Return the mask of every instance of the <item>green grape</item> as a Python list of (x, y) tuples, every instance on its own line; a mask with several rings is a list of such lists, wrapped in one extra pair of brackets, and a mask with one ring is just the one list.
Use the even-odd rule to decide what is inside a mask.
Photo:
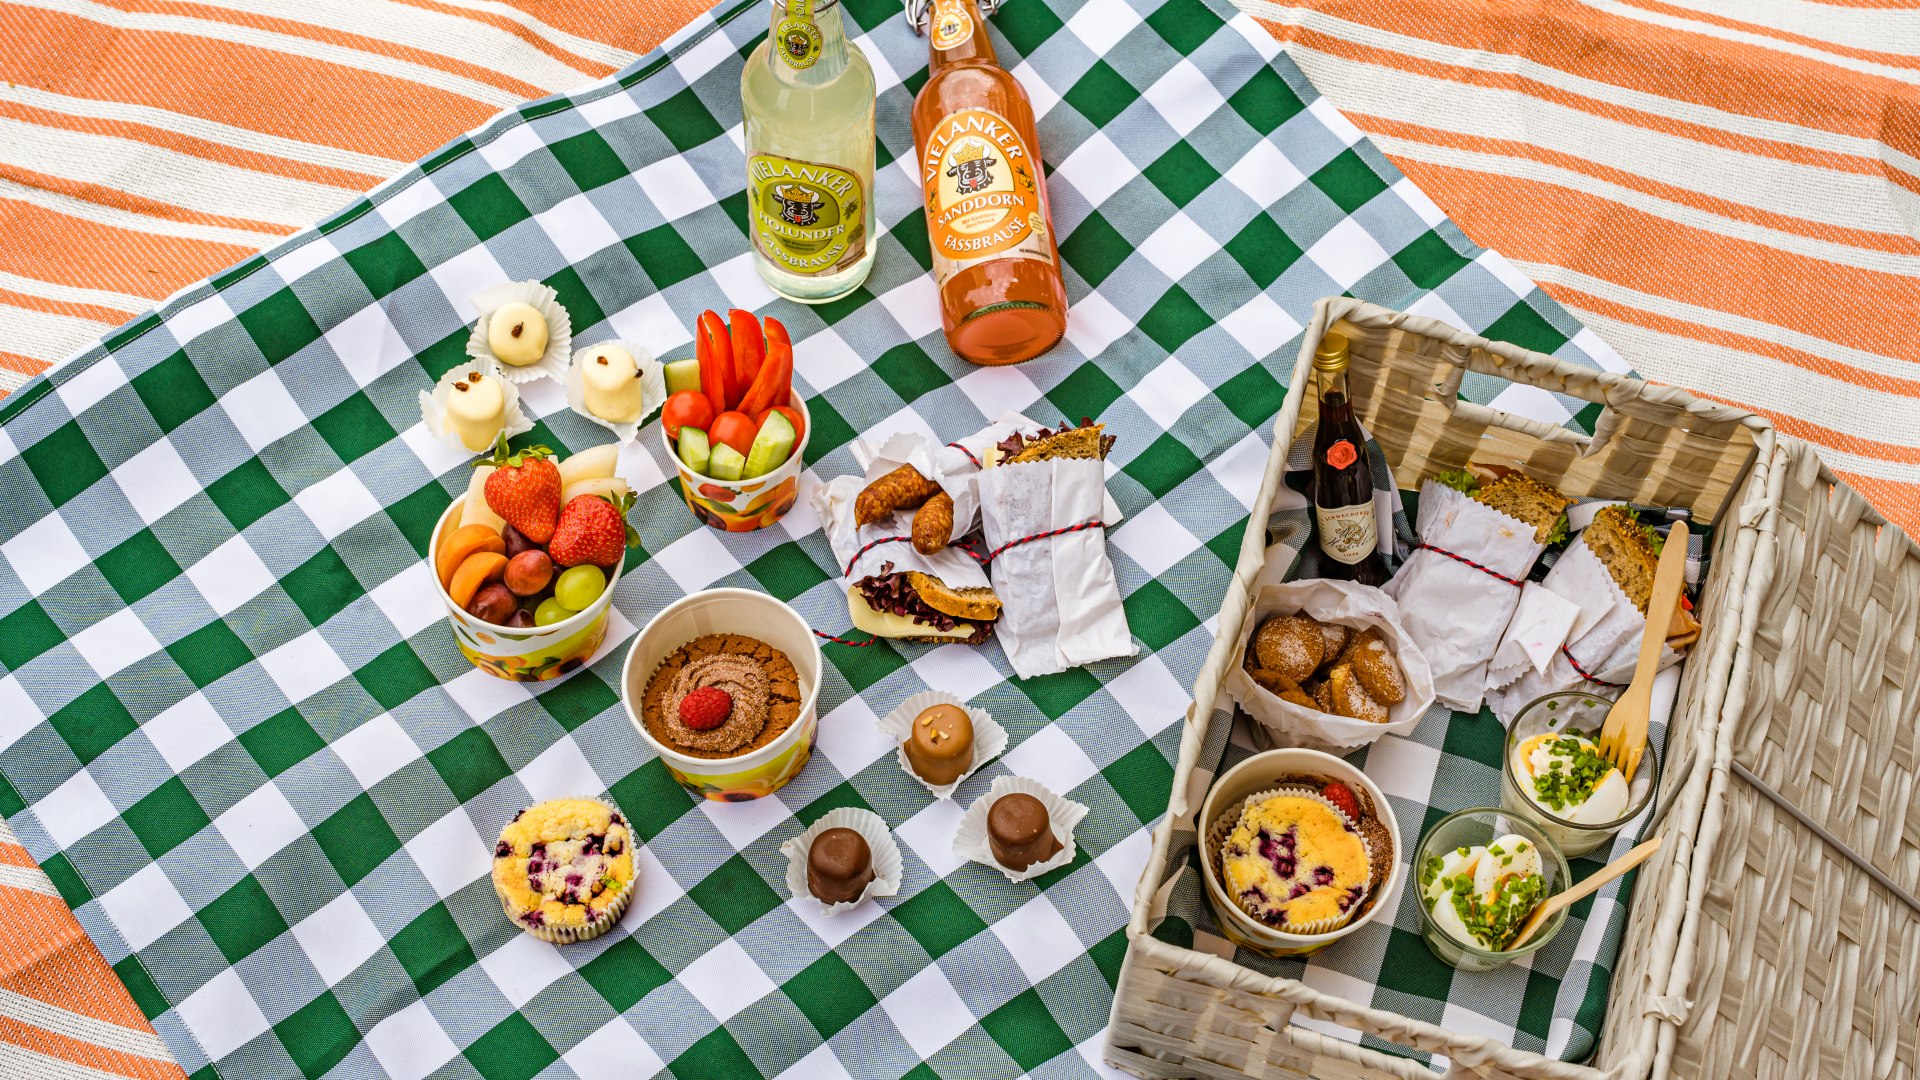
[(539, 604), (534, 613), (534, 618), (536, 626), (548, 626), (562, 621), (575, 615), (577, 611), (562, 604), (557, 597), (548, 597)]
[(554, 585), (554, 599), (577, 611), (585, 609), (599, 596), (606, 586), (606, 575), (599, 567), (591, 565), (581, 565), (567, 569), (560, 574)]

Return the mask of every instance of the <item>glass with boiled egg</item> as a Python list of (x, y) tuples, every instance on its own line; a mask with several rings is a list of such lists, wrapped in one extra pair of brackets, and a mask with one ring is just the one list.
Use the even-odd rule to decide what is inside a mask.
[(1538, 904), (1571, 886), (1570, 872), (1564, 856), (1550, 838), (1530, 821), (1495, 807), (1482, 807), (1460, 810), (1440, 820), (1423, 836), (1415, 857), (1418, 886), (1416, 894), (1425, 943), (1439, 959), (1462, 971), (1489, 971), (1538, 951), (1554, 938), (1566, 921), (1565, 909), (1555, 913), (1517, 949), (1509, 946)]
[(1613, 701), (1576, 690), (1540, 696), (1521, 711), (1509, 728), (1503, 762), (1502, 807), (1537, 824), (1568, 857), (1578, 857), (1604, 845), (1645, 809), (1659, 783), (1659, 766), (1651, 745), (1645, 746), (1631, 782), (1598, 751), (1600, 731)]

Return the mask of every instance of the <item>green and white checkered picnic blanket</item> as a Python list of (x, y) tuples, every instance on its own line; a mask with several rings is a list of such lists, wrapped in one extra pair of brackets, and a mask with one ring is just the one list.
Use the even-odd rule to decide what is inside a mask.
[[(814, 309), (772, 300), (748, 262), (737, 85), (742, 60), (767, 27), (762, 3), (718, 9), (613, 81), (502, 116), (323, 224), (163, 304), (0, 408), (0, 807), (184, 1067), (196, 1076), (805, 1076), (1069, 1076), (1095, 1071), (1132, 890), (1168, 792), (1186, 691), (1204, 658), (1302, 326), (1316, 297), (1346, 291), (1587, 363), (1619, 361), (1496, 255), (1478, 251), (1316, 94), (1258, 26), (1216, 0), (1014, 0), (992, 23), (997, 47), (1034, 96), (1073, 307), (1068, 338), (1046, 358), (1015, 369), (973, 369), (943, 347), (907, 117), (926, 51), (888, 0), (844, 0), (880, 85), (876, 224), (886, 229), (873, 278), (849, 299)], [(775, 314), (790, 327), (813, 421), (809, 481), (853, 470), (852, 439), (914, 429), (951, 439), (1007, 412), (1101, 418), (1120, 439), (1109, 486), (1127, 518), (1108, 538), (1139, 657), (1016, 682), (997, 647), (828, 646), (818, 754), (779, 796), (737, 806), (691, 801), (630, 728), (615, 695), (623, 646), (637, 624), (683, 593), (723, 583), (769, 590), (828, 631), (843, 628), (844, 595), (808, 501), (766, 532), (725, 536), (699, 526), (674, 494), (657, 440), (623, 450), (645, 552), (632, 552), (603, 655), (565, 680), (527, 687), (477, 672), (456, 652), (421, 556), (437, 514), (467, 483), (466, 461), (424, 433), (416, 394), (464, 356), (471, 293), (494, 282), (539, 278), (556, 287), (582, 342), (619, 336), (684, 356), (698, 311), (739, 305)], [(490, 840), (514, 812), (538, 798), (607, 790), (645, 838), (636, 910), (601, 940), (555, 949), (509, 926), (487, 881)], [(900, 896), (830, 920), (784, 896), (780, 841), (839, 805), (871, 806), (896, 828), (907, 864)], [(959, 810), (1011, 770), (1089, 805), (1075, 864), (1019, 886), (950, 852)], [(1012, 748), (942, 803), (900, 772), (873, 719), (925, 685), (968, 696), (1009, 728)], [(577, 449), (607, 438), (539, 382), (523, 399), (542, 420), (524, 440)], [(1473, 399), (1565, 422), (1582, 403), (1470, 381)]]

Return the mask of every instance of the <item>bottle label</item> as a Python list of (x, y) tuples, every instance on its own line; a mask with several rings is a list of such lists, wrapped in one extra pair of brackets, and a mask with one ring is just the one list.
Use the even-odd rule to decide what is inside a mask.
[(748, 189), (753, 244), (760, 255), (789, 273), (810, 276), (828, 274), (863, 257), (866, 207), (860, 179), (854, 173), (836, 166), (757, 153), (748, 159)]
[(787, 0), (787, 15), (775, 25), (772, 37), (776, 51), (789, 66), (797, 70), (809, 69), (818, 59), (822, 46), (822, 34), (813, 20), (813, 0)]
[(970, 40), (975, 31), (974, 22), (961, 0), (935, 0), (931, 18), (931, 43), (933, 49), (942, 51), (954, 48)]
[(996, 112), (966, 107), (942, 119), (929, 134), (923, 154), (923, 180), (936, 285), (941, 288), (958, 273), (980, 263), (1003, 258), (1024, 258), (1052, 262), (1053, 256), (1039, 188), (1040, 167), (1012, 124)]
[(1377, 549), (1378, 538), (1373, 505), (1371, 501), (1338, 508), (1315, 507), (1320, 546), (1325, 554), (1339, 562), (1349, 565), (1359, 563)]
[(1358, 457), (1357, 451), (1350, 440), (1342, 439), (1330, 445), (1325, 456), (1328, 464), (1337, 470), (1344, 470), (1354, 463)]

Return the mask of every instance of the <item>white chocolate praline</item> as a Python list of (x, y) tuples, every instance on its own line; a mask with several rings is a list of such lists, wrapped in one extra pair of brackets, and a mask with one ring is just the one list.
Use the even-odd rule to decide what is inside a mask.
[(626, 350), (614, 345), (603, 345), (592, 348), (581, 356), (585, 406), (593, 415), (611, 423), (625, 423), (640, 420), (643, 403), (643, 386), (637, 362)]
[(505, 393), (500, 380), (478, 371), (467, 371), (449, 389), (446, 405), (446, 423), (467, 449), (476, 452), (483, 451), (494, 444), (506, 421)]
[(540, 360), (546, 351), (549, 335), (546, 320), (536, 308), (523, 302), (514, 302), (505, 305), (493, 313), (488, 323), (488, 348), (501, 362), (516, 367), (530, 365)]

